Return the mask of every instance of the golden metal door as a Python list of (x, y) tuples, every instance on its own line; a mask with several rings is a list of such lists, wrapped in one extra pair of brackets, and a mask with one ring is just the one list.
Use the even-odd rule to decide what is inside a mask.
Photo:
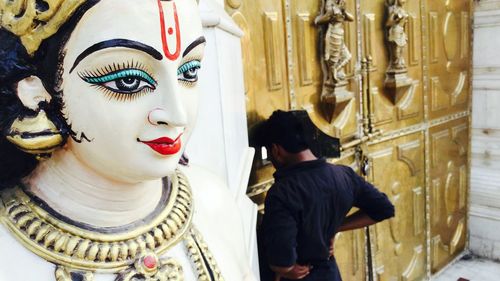
[(428, 117), (431, 127), (428, 132), (428, 146), (429, 168), (427, 174), (430, 198), (430, 220), (430, 258), (432, 274), (436, 272), (448, 263), (465, 248), (467, 239), (467, 208), (469, 184), (470, 158), (469, 152), (470, 142), (470, 113), (471, 101), (470, 90), (471, 72), (470, 37), (472, 1), (438, 1), (426, 0), (425, 16), (428, 22), (427, 47), (428, 47), (427, 70), (426, 74), (428, 87), (427, 95), (428, 103)]
[[(311, 1), (289, 0), (226, 0), (226, 10), (246, 33), (242, 41), (244, 61), (249, 126), (271, 114), (276, 109), (306, 109), (315, 125), (327, 134), (340, 138), (343, 148), (341, 159), (329, 159), (333, 163), (348, 165), (365, 174), (366, 178), (387, 194), (396, 207), (396, 217), (369, 228), (368, 234), (363, 230), (342, 233), (335, 238), (335, 254), (344, 280), (425, 280), (461, 254), (467, 245), (467, 208), (469, 184), (470, 111), (471, 105), (470, 84), (472, 0), (345, 0), (317, 0)], [(267, 191), (272, 184), (272, 167), (256, 160), (248, 193), (261, 207)], [(341, 46), (340, 50), (345, 52), (343, 64), (337, 69), (346, 75), (336, 78), (335, 62), (326, 60), (328, 46)], [(339, 13), (337, 22), (321, 20), (335, 4)]]

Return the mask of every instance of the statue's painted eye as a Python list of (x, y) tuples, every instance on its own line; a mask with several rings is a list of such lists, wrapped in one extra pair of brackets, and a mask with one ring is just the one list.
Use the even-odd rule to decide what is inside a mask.
[(200, 69), (201, 65), (200, 61), (198, 60), (194, 60), (187, 62), (180, 66), (177, 71), (178, 79), (180, 81), (188, 85), (194, 84), (198, 79), (198, 70)]
[(104, 88), (115, 93), (129, 95), (140, 93), (149, 90), (151, 91), (156, 89), (157, 82), (149, 74), (142, 70), (130, 68), (130, 69), (117, 70), (106, 74), (99, 71), (97, 76), (96, 73), (88, 73), (80, 74), (81, 78), (88, 83)]

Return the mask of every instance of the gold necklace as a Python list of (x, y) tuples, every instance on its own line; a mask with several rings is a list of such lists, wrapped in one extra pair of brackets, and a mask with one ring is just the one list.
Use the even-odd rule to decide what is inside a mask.
[(165, 208), (149, 222), (128, 231), (113, 233), (103, 233), (90, 230), (70, 224), (55, 217), (40, 206), (19, 187), (2, 191), (0, 206), (0, 220), (19, 241), (28, 249), (42, 258), (57, 265), (55, 276), (57, 281), (70, 281), (74, 279), (92, 281), (94, 272), (118, 274), (116, 281), (144, 280), (173, 281), (183, 281), (183, 270), (179, 263), (171, 258), (160, 258), (167, 250), (183, 240), (199, 280), (210, 280), (210, 271), (215, 280), (223, 280), (217, 265), (206, 245), (192, 223), (194, 210), (191, 189), (187, 180), (179, 170), (173, 177), (169, 196)]

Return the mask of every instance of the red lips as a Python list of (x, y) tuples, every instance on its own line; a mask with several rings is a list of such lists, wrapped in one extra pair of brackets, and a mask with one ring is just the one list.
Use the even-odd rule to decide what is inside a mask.
[(147, 145), (152, 149), (162, 155), (171, 155), (175, 154), (180, 151), (181, 147), (181, 138), (180, 138), (182, 134), (180, 134), (174, 141), (170, 138), (166, 137), (162, 137), (154, 140), (148, 141), (140, 141), (143, 143)]

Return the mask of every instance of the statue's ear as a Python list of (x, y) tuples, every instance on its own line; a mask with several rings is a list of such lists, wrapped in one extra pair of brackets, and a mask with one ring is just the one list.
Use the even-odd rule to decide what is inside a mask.
[(18, 82), (17, 89), (17, 94), (20, 100), (24, 106), (34, 111), (38, 111), (40, 102), (45, 102), (50, 103), (51, 99), (50, 94), (46, 90), (42, 82), (38, 77), (34, 76), (30, 76)]

